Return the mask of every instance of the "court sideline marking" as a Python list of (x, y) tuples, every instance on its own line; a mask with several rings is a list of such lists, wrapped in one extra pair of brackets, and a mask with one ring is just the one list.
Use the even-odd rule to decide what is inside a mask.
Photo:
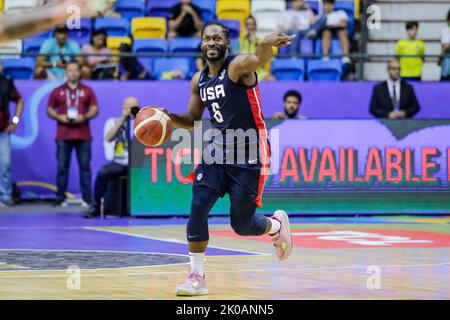
[[(101, 232), (106, 232), (118, 234), (146, 239), (153, 240), (170, 242), (174, 243), (188, 245), (187, 243), (181, 240), (175, 239), (162, 238), (146, 236), (145, 235), (135, 234), (127, 232), (114, 230), (110, 230), (94, 227), (83, 227), (83, 230), (84, 229)], [(212, 248), (225, 250), (232, 251), (242, 252), (265, 256), (270, 256), (271, 254), (252, 251), (240, 249), (226, 248), (225, 247), (208, 245), (208, 248)]]

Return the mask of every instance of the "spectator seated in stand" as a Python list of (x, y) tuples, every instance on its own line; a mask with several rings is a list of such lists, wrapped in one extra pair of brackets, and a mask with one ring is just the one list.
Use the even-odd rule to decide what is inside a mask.
[(96, 0), (104, 3), (104, 5), (98, 5), (99, 7), (103, 7), (105, 8), (101, 11), (97, 12), (97, 17), (106, 18), (119, 18), (121, 17), (120, 13), (115, 11), (115, 7), (117, 0)]
[[(86, 57), (86, 63), (81, 70), (83, 79), (110, 79), (114, 77), (115, 66), (112, 62), (112, 56), (100, 56), (96, 55)], [(93, 32), (91, 38), (90, 43), (83, 46), (81, 52), (85, 54), (99, 54), (103, 53), (107, 54), (111, 54), (111, 49), (106, 46), (106, 41), (107, 35), (105, 30), (100, 29)]]
[[(120, 77), (121, 80), (150, 80), (150, 74), (148, 70), (142, 65), (136, 57), (121, 57), (119, 63), (121, 71), (123, 72)], [(121, 53), (132, 53), (132, 48), (129, 44), (122, 43), (119, 49)]]
[[(54, 38), (49, 39), (43, 43), (40, 49), (40, 54), (44, 55), (37, 58), (35, 70), (35, 79), (47, 79), (52, 80), (65, 78), (65, 68), (67, 63), (76, 61), (80, 65), (85, 65), (85, 60), (81, 57), (74, 57), (73, 54), (80, 54), (80, 48), (77, 42), (68, 39), (68, 28), (64, 25), (56, 25), (54, 33)], [(48, 56), (44, 54), (53, 54)], [(73, 55), (66, 55), (71, 54)]]
[[(292, 8), (286, 11), (279, 16), (278, 23), (278, 31), (291, 35), (295, 34), (297, 35), (296, 39), (299, 40), (303, 38), (314, 38), (322, 28), (325, 22), (325, 18), (317, 19), (313, 11), (309, 6), (304, 0), (291, 0)], [(293, 48), (297, 48), (299, 46), (294, 43)]]
[(168, 20), (169, 20), (169, 31), (168, 38), (169, 40), (176, 37), (200, 37), (203, 26), (201, 11), (196, 5), (192, 4), (192, 0), (181, 0), (180, 3), (171, 8)]
[(350, 47), (347, 29), (347, 25), (349, 20), (347, 13), (343, 10), (334, 10), (334, 0), (324, 0), (324, 10), (326, 19), (326, 23), (321, 33), (322, 45), (322, 49), (324, 60), (329, 60), (328, 56), (330, 53), (332, 38), (337, 37), (339, 41), (342, 51), (343, 56), (342, 61), (343, 64), (350, 64), (351, 62), (350, 58), (348, 57), (349, 53)]

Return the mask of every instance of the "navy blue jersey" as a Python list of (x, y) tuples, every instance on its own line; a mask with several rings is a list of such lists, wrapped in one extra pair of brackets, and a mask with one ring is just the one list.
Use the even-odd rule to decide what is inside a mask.
[[(201, 100), (210, 113), (212, 126), (220, 135), (214, 134), (207, 149), (207, 153), (215, 156), (217, 148), (221, 146), (223, 153), (221, 156), (224, 163), (240, 167), (251, 168), (260, 168), (261, 164), (268, 163), (268, 158), (270, 155), (269, 145), (267, 139), (267, 131), (262, 110), (261, 100), (258, 86), (257, 77), (254, 86), (247, 86), (243, 84), (235, 84), (228, 76), (228, 66), (234, 57), (228, 56), (220, 71), (212, 77), (208, 77), (209, 70), (207, 65), (202, 71), (199, 78), (199, 88)], [(246, 133), (245, 135), (239, 135), (239, 130)], [(231, 133), (229, 129), (233, 130)]]

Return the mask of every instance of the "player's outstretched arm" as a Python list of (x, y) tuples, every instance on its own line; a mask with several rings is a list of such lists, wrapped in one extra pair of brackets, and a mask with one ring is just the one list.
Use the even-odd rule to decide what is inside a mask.
[(173, 126), (180, 128), (189, 129), (189, 130), (193, 129), (195, 121), (201, 121), (204, 110), (204, 106), (201, 100), (199, 93), (199, 88), (198, 84), (200, 73), (201, 72), (197, 72), (193, 77), (190, 83), (190, 94), (191, 94), (188, 106), (188, 111), (183, 114), (174, 114), (164, 110), (168, 115), (171, 119)]
[(95, 1), (91, 0), (63, 0), (61, 1), (56, 1), (50, 4), (31, 10), (18, 13), (8, 13), (0, 15), (0, 42), (2, 42), (17, 38), (23, 38), (38, 32), (46, 30), (59, 23), (65, 23), (68, 18), (73, 16), (74, 12), (70, 10), (70, 6), (77, 6), (80, 10), (81, 15), (88, 17), (95, 15), (94, 7)]
[(282, 47), (291, 44), (292, 39), (294, 39), (296, 35), (289, 36), (281, 32), (275, 32), (266, 36), (261, 44), (257, 49), (255, 54), (243, 55), (245, 54), (239, 55), (230, 63), (230, 75), (234, 78), (239, 78), (243, 75), (251, 73), (256, 71), (259, 67), (264, 65), (268, 63), (271, 59), (273, 54), (272, 49), (273, 46), (278, 47)]

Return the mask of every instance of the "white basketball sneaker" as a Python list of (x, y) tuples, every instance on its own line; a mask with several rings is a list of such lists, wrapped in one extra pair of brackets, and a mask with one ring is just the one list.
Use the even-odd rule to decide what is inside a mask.
[(193, 296), (208, 295), (209, 291), (206, 285), (205, 276), (202, 276), (195, 272), (190, 272), (187, 278), (184, 283), (176, 288), (175, 292), (177, 296)]
[(277, 210), (271, 218), (279, 221), (281, 226), (279, 231), (275, 234), (271, 235), (276, 254), (279, 260), (286, 260), (290, 255), (292, 251), (293, 246), (292, 239), (290, 231), (289, 219), (287, 213), (282, 210)]

